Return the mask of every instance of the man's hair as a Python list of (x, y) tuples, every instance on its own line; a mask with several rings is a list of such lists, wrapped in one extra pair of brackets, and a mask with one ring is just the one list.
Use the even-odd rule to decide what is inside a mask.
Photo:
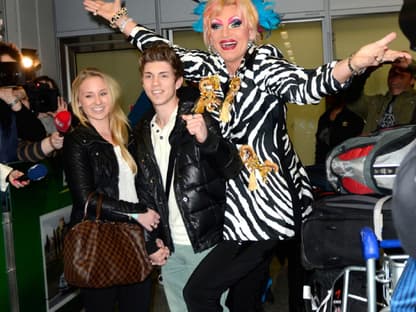
[(170, 47), (167, 43), (163, 42), (158, 42), (146, 47), (142, 53), (140, 64), (140, 71), (143, 76), (144, 67), (147, 63), (154, 62), (165, 62), (169, 63), (172, 67), (175, 74), (176, 79), (183, 77), (184, 73), (183, 65), (179, 57), (175, 52), (172, 47)]
[(11, 43), (1, 42), (0, 40), (0, 56), (7, 55), (14, 59), (16, 62), (20, 62), (22, 57), (20, 50), (13, 44)]
[(55, 80), (50, 77), (46, 75), (42, 75), (44, 76), (39, 76), (34, 79), (33, 82), (35, 84), (40, 83), (44, 83), (49, 84), (47, 85), (53, 89), (59, 89), (58, 86), (58, 85)]

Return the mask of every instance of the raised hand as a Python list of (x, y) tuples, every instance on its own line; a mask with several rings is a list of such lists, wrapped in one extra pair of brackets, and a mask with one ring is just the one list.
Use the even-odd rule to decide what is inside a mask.
[(108, 21), (112, 20), (111, 19), (114, 15), (121, 7), (121, 0), (114, 0), (114, 2), (109, 2), (90, 0), (84, 0), (83, 2), (84, 8), (86, 11), (91, 12), (94, 16), (98, 15), (102, 17)]

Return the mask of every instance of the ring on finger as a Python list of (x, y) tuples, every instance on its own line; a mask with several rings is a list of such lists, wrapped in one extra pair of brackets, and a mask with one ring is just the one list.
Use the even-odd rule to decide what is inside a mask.
[(97, 8), (93, 13), (94, 16), (97, 16), (98, 12)]
[(383, 60), (383, 58), (378, 56), (376, 56), (375, 59), (376, 62), (381, 63)]

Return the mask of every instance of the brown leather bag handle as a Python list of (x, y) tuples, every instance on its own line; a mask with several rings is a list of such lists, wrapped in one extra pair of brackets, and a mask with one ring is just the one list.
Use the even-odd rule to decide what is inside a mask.
[[(98, 195), (96, 205), (96, 220), (99, 220), (101, 215), (102, 204), (103, 200), (103, 195), (100, 193), (98, 193)], [(84, 221), (87, 217), (87, 210), (89, 203), (94, 195), (97, 193), (95, 192), (90, 192), (87, 197), (84, 207)]]
[(100, 193), (98, 193), (98, 197), (96, 203), (96, 220), (100, 220), (102, 207), (103, 197), (104, 196)]

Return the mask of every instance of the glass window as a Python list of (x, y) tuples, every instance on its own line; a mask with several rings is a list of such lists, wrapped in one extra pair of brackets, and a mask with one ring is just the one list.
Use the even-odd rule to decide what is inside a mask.
[[(323, 50), (322, 25), (321, 21), (308, 22), (288, 23), (280, 25), (278, 29), (272, 32), (264, 41), (278, 46), (287, 60), (305, 68), (314, 68), (323, 64)], [(310, 165), (314, 163), (315, 153), (315, 136), (318, 122), (320, 115), (324, 112), (325, 108), (324, 104), (314, 105), (300, 105), (288, 104), (287, 126), (290, 137), (297, 152), (304, 165)]]

